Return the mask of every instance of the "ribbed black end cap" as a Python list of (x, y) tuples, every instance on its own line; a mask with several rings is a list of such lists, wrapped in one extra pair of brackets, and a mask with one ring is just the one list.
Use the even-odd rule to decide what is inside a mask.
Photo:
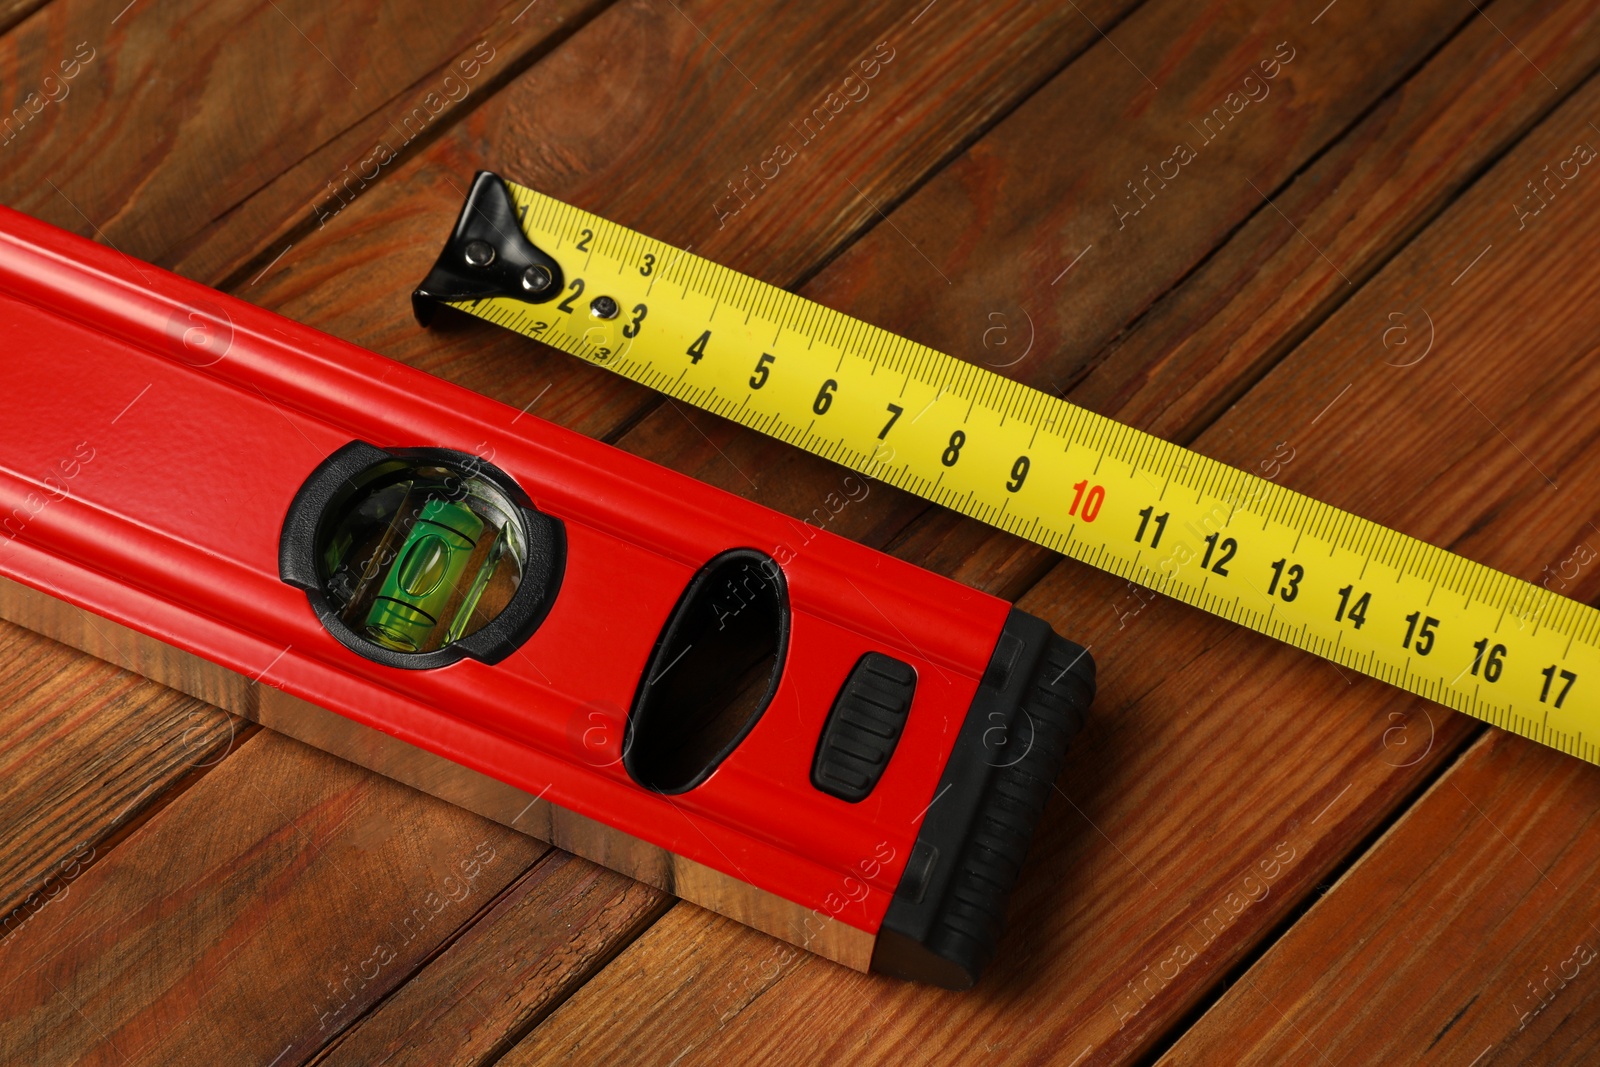
[(1095, 664), (1085, 649), (1056, 635), (1043, 620), (1013, 609), (960, 732), (879, 933), (872, 962), (873, 971), (954, 989), (970, 988), (993, 957), (1003, 928), (1006, 907), (1068, 745), (1082, 724), (1095, 692)]

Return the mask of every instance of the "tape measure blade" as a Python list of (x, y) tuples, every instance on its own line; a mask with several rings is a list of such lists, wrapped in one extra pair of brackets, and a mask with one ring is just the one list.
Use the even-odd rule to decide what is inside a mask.
[(561, 263), (568, 285), (561, 297), (538, 306), (500, 297), (455, 305), (652, 388), (1148, 588), (1587, 761), (1600, 763), (1600, 611), (1214, 460), (509, 182), (529, 239)]

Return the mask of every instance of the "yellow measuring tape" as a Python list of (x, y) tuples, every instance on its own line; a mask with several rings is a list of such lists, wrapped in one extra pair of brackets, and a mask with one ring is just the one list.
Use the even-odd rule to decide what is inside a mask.
[(508, 182), (528, 239), (562, 265), (563, 295), (540, 306), (501, 297), (451, 304), (677, 398), (1179, 600), (1587, 761), (1600, 763), (1600, 611), (1220, 463)]

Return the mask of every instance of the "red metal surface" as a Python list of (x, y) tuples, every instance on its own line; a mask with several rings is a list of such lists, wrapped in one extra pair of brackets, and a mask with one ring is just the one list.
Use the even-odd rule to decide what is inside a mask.
[[(1010, 605), (329, 336), (0, 207), (0, 389), (8, 414), (0, 423), (0, 573), (804, 905), (875, 933)], [(302, 593), (277, 578), (277, 538), (290, 499), (317, 463), (353, 438), (384, 447), (440, 446), (483, 455), (517, 480), (541, 509), (566, 523), (569, 556), (564, 584), (547, 620), (520, 651), (493, 667), (470, 660), (429, 672), (388, 669), (347, 651), (320, 626)], [(757, 726), (703, 786), (673, 798), (635, 787), (617, 759), (625, 714), (659, 629), (688, 580), (705, 561), (729, 547), (754, 547), (785, 561), (793, 624), (781, 688)], [(915, 701), (897, 752), (876, 791), (857, 805), (815, 791), (808, 772), (823, 720), (851, 665), (872, 649), (912, 663), (919, 678)], [(844, 893), (867, 864), (873, 891), (853, 901)], [(395, 293), (394, 315), (408, 315), (405, 293)], [(610, 745), (609, 757), (594, 755), (597, 737)]]

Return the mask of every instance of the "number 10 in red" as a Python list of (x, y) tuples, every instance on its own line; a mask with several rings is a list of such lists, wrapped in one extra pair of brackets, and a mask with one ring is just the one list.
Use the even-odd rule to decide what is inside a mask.
[(1082, 507), (1081, 516), (1084, 521), (1093, 522), (1097, 516), (1105, 499), (1105, 489), (1098, 485), (1090, 487), (1087, 479), (1074, 484), (1075, 495), (1069, 510), (1069, 516), (1079, 516), (1080, 503)]

